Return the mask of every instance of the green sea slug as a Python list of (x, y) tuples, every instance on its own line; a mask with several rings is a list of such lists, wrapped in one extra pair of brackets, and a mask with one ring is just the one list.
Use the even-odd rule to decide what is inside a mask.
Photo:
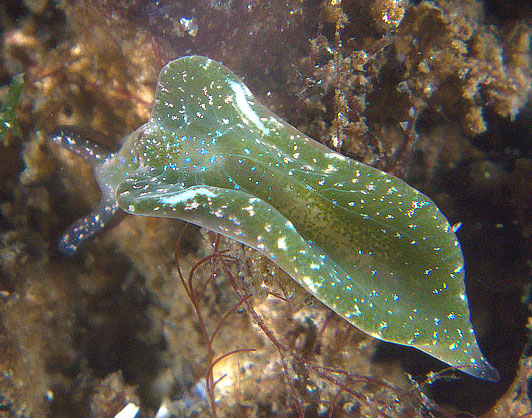
[(119, 209), (135, 215), (176, 218), (190, 222), (235, 239), (261, 252), (284, 270), (305, 289), (351, 324), (377, 339), (414, 347), (476, 377), (493, 381), (498, 380), (498, 373), (481, 354), (472, 328), (464, 281), (464, 263), (461, 248), (451, 226), (432, 200), (396, 177), (346, 157), (311, 139), (284, 121), (258, 102), (241, 79), (219, 63), (201, 56), (189, 56), (169, 62), (160, 73), (150, 120), (128, 136), (118, 152), (110, 154), (64, 127), (51, 134), (54, 142), (92, 161), (104, 197), (97, 211), (77, 221), (63, 236), (60, 247), (64, 253), (73, 254), (83, 241), (105, 226)]

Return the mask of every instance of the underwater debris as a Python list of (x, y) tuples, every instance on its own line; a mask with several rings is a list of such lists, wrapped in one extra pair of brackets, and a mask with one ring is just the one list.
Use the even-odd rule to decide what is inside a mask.
[(140, 408), (136, 405), (133, 403), (129, 403), (117, 414), (116, 414), (114, 418), (135, 418)]
[(470, 135), (479, 135), (487, 131), (486, 108), (490, 107), (500, 116), (513, 120), (529, 100), (532, 87), (532, 60), (530, 52), (531, 29), (527, 23), (517, 24), (508, 29), (498, 31), (495, 27), (484, 24), (483, 19), (484, 7), (481, 1), (462, 1), (446, 0), (436, 3), (424, 2), (411, 8), (404, 18), (393, 41), (397, 58), (405, 68), (404, 80), (411, 102), (420, 112), (428, 106), (439, 106), (444, 114), (461, 121), (465, 132)]
[(371, 3), (370, 10), (371, 13), (377, 26), (383, 29), (388, 30), (395, 29), (401, 24), (409, 4), (408, 0), (377, 0)]

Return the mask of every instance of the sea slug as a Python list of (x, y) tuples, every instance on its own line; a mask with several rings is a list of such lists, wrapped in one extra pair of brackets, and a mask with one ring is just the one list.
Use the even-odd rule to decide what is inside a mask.
[(97, 211), (77, 221), (63, 236), (60, 247), (67, 254), (73, 254), (83, 241), (105, 226), (119, 209), (135, 215), (176, 218), (196, 224), (232, 238), (258, 250), (278, 265), (315, 297), (359, 329), (381, 340), (415, 347), (473, 376), (492, 381), (498, 380), (498, 373), (481, 354), (471, 323), (464, 281), (464, 262), (460, 245), (450, 224), (432, 200), (397, 177), (348, 158), (311, 139), (284, 121), (258, 102), (241, 79), (219, 63), (201, 56), (189, 56), (169, 62), (160, 73), (150, 120), (128, 136), (118, 152), (109, 154), (96, 145), (64, 128), (60, 128), (51, 135), (54, 142), (92, 161), (104, 197)]

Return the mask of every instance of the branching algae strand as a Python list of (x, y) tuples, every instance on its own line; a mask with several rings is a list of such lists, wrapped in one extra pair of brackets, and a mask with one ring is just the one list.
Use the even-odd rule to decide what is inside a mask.
[(178, 218), (223, 234), (258, 250), (277, 264), (310, 293), (356, 327), (376, 338), (417, 348), (473, 376), (492, 381), (498, 380), (498, 373), (481, 354), (472, 328), (464, 281), (463, 255), (458, 241), (449, 223), (432, 200), (396, 177), (345, 157), (312, 140), (274, 114), (257, 101), (243, 82), (227, 68), (205, 57), (191, 56), (169, 62), (160, 73), (150, 120), (127, 137), (119, 152), (109, 155), (91, 143), (65, 129), (59, 129), (52, 135), (54, 142), (91, 160), (104, 197), (98, 211), (76, 222), (62, 237), (61, 250), (68, 254), (74, 253), (84, 240), (103, 227), (119, 209), (135, 215)]

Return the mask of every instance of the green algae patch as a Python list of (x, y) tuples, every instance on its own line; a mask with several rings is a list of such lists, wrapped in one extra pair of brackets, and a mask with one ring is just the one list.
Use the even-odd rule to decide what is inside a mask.
[(19, 74), (14, 76), (8, 88), (8, 93), (6, 99), (2, 105), (0, 111), (0, 140), (4, 140), (5, 137), (8, 131), (17, 129), (16, 118), (16, 112), (24, 84), (24, 74)]

